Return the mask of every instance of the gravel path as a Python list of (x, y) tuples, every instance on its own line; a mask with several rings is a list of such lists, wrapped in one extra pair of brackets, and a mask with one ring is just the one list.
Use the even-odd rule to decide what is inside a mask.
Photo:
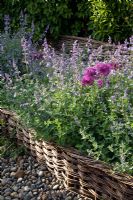
[(30, 156), (19, 156), (19, 157), (15, 159), (11, 158), (0, 158), (0, 200), (54, 200), (88, 200), (88, 198), (84, 198), (79, 195), (73, 193), (69, 191), (66, 191), (62, 184), (58, 182), (54, 176), (48, 171), (46, 166), (41, 164), (40, 164), (36, 161)]

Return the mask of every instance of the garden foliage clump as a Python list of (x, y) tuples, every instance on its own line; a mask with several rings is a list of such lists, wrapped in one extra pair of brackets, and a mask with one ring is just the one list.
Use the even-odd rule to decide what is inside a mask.
[(103, 54), (103, 46), (93, 49), (90, 37), (85, 48), (81, 49), (75, 40), (72, 51), (66, 54), (64, 44), (60, 55), (57, 55), (53, 48), (48, 45), (46, 39), (44, 39), (42, 47), (38, 48), (37, 43), (33, 44), (32, 40), (33, 32), (26, 33), (24, 28), (14, 34), (10, 34), (8, 26), (5, 32), (0, 34), (0, 106), (16, 112), (27, 127), (36, 129), (36, 136), (66, 147), (73, 147), (79, 150), (86, 155), (92, 156), (96, 159), (100, 159), (113, 165), (113, 168), (123, 172), (132, 173), (133, 153), (133, 75), (133, 54), (132, 50), (133, 40), (132, 36), (130, 40)]
[(40, 34), (44, 31), (45, 27), (49, 26), (49, 32), (52, 37), (57, 38), (61, 35), (73, 35), (77, 36), (88, 37), (90, 34), (94, 39), (107, 41), (109, 36), (116, 42), (118, 41), (123, 41), (128, 38), (133, 34), (133, 7), (132, 0), (116, 0), (118, 1), (110, 0), (61, 0), (35, 0), (37, 1), (29, 0), (1, 0), (0, 3), (1, 12), (0, 15), (0, 29), (4, 28), (3, 27), (3, 17), (8, 14), (11, 16), (12, 22), (12, 27), (15, 31), (19, 27), (18, 25), (19, 17), (18, 17), (22, 9), (27, 17), (27, 23), (30, 24), (33, 20), (35, 25), (36, 34), (35, 38), (38, 38)]

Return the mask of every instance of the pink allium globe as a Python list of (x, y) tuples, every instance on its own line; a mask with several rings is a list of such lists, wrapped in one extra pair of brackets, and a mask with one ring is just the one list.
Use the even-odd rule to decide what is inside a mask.
[(98, 72), (99, 75), (108, 76), (111, 70), (111, 64), (105, 63), (98, 63), (96, 66), (96, 68)]
[(83, 83), (81, 84), (85, 86), (86, 85), (93, 85), (94, 81), (94, 78), (90, 76), (86, 75), (84, 75), (81, 82)]
[(84, 74), (84, 75), (93, 76), (91, 77), (96, 76), (97, 72), (96, 73), (96, 68), (94, 67), (89, 67), (85, 69)]
[(119, 65), (115, 63), (111, 62), (113, 63), (99, 63), (94, 66), (95, 67), (90, 67), (86, 68), (83, 74), (83, 77), (81, 81), (83, 83), (81, 84), (85, 86), (88, 85), (93, 85), (94, 81), (97, 81), (98, 86), (100, 89), (103, 85), (103, 80), (101, 80), (105, 78), (104, 77), (108, 76), (111, 71), (111, 70), (115, 70), (119, 68), (118, 67)]

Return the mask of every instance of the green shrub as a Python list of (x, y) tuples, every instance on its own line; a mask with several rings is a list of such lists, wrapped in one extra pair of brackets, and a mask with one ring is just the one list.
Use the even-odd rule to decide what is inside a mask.
[(18, 28), (19, 16), (22, 9), (27, 16), (27, 22), (29, 26), (33, 20), (35, 24), (35, 30), (36, 34), (35, 38), (39, 38), (40, 34), (42, 34), (47, 26), (50, 24), (49, 35), (56, 39), (60, 35), (64, 34), (70, 35), (85, 36), (92, 35), (94, 39), (101, 40), (107, 40), (109, 36), (115, 41), (122, 41), (127, 38), (131, 36), (133, 32), (133, 14), (132, 0), (122, 0), (124, 1), (119, 0), (115, 1), (111, 0), (107, 1), (108, 0), (82, 0), (84, 1), (76, 0), (66, 0), (62, 1), (58, 0), (38, 0), (34, 1), (30, 0), (29, 1), (23, 0), (24, 1), (16, 0), (5, 0), (1, 2), (0, 25), (1, 29), (3, 26), (3, 19), (5, 14), (9, 14), (11, 16), (12, 26), (13, 30)]
[(72, 14), (72, 11), (70, 7), (69, 9), (69, 1), (71, 0), (63, 0), (65, 1), (55, 0), (50, 1), (42, 0), (38, 0), (35, 2), (31, 0), (29, 1), (24, 0), (22, 3), (22, 1), (14, 0), (15, 1), (9, 0), (11, 1), (5, 1), (2, 7), (2, 13), (0, 17), (1, 21), (3, 20), (4, 14), (9, 14), (12, 20), (12, 27), (15, 28), (17, 27), (21, 10), (25, 11), (24, 12), (27, 16), (27, 23), (30, 24), (33, 20), (35, 25), (36, 37), (39, 37), (40, 34), (44, 32), (47, 25), (50, 25), (50, 32), (52, 36), (56, 37), (63, 32), (64, 33), (68, 33), (69, 21), (70, 18)]
[(92, 13), (90, 19), (91, 19), (91, 23), (89, 23), (90, 28), (92, 29), (92, 33), (93, 37), (99, 40), (108, 40), (109, 35), (115, 42), (122, 40), (131, 36), (133, 32), (133, 11), (132, 0), (118, 0), (116, 1), (112, 0), (106, 1), (108, 0), (89, 0), (89, 1), (91, 4), (91, 11)]

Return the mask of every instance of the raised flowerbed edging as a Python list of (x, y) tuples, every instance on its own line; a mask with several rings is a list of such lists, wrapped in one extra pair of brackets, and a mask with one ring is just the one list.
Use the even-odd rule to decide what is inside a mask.
[[(127, 175), (121, 174), (117, 174), (112, 171), (110, 167), (107, 166), (100, 161), (97, 161), (89, 157), (83, 156), (75, 150), (70, 150), (42, 140), (35, 140), (35, 134), (34, 130), (31, 130), (24, 127), (16, 114), (12, 112), (2, 108), (0, 108), (0, 125), (2, 134), (7, 135), (10, 137), (13, 137), (17, 139), (18, 143), (22, 144), (30, 151), (31, 155), (35, 157), (40, 162), (46, 162), (48, 169), (54, 173), (58, 180), (62, 180), (66, 189), (73, 191), (87, 197), (91, 198), (95, 200), (101, 199), (106, 200), (108, 199), (113, 200), (133, 200), (133, 177)], [(11, 133), (15, 132), (15, 134)]]

